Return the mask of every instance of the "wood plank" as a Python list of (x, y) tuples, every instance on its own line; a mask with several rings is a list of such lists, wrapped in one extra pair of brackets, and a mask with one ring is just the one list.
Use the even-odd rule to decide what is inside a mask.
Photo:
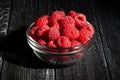
[(64, 10), (72, 10), (70, 9), (77, 11), (77, 12), (81, 12), (85, 14), (86, 14), (88, 21), (92, 23), (94, 26), (96, 30), (96, 36), (97, 36), (95, 40), (94, 46), (90, 53), (87, 54), (76, 63), (75, 65), (68, 67), (60, 69), (56, 69), (55, 72), (56, 70), (56, 80), (79, 80), (77, 79), (82, 80), (110, 80), (110, 77), (108, 69), (107, 69), (108, 67), (106, 63), (106, 60), (104, 54), (102, 42), (100, 37), (101, 37), (99, 33), (99, 28), (97, 22), (96, 14), (94, 13), (94, 9), (92, 3), (90, 1), (86, 0), (69, 0), (63, 1), (65, 0), (59, 0), (61, 1), (56, 1), (57, 6), (56, 8)]
[(8, 32), (7, 36), (2, 42), (2, 52), (4, 52), (3, 59), (4, 59), (2, 71), (1, 80), (54, 80), (54, 69), (50, 66), (44, 63), (37, 58), (33, 53), (31, 49), (27, 44), (26, 40), (26, 36), (25, 32), (27, 27), (37, 18), (44, 14), (48, 14), (52, 7), (52, 0), (17, 0), (13, 0), (12, 2), (12, 6), (10, 18), (10, 22), (9, 27), (7, 32)]
[[(119, 16), (120, 12), (119, 6), (120, 2), (118, 0), (114, 1), (110, 1), (109, 0), (109, 4), (107, 4), (108, 2), (103, 0), (97, 2), (94, 0), (93, 0), (95, 8), (95, 9), (97, 16), (95, 17), (98, 17), (98, 22), (99, 26), (102, 39), (104, 51), (107, 61), (108, 66), (110, 67), (108, 67), (110, 74), (110, 78), (111, 76), (112, 80), (119, 80), (120, 78), (120, 53), (119, 55), (120, 51), (120, 27), (119, 29), (120, 25), (120, 14)], [(101, 3), (103, 6), (103, 8), (101, 8)]]
[(9, 20), (10, 10), (11, 2), (10, 1), (12, 0), (0, 0), (0, 79), (1, 77), (1, 72), (3, 61), (2, 57), (3, 53), (1, 50), (1, 42), (4, 36), (5, 37), (7, 34), (7, 32)]
[(10, 4), (11, 0), (0, 0), (0, 38), (6, 36), (7, 32), (8, 25), (9, 19), (10, 10), (11, 2)]

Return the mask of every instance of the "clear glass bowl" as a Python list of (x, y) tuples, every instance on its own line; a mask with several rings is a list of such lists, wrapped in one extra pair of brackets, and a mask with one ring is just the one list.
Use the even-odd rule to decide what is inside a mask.
[[(82, 56), (83, 58), (83, 55), (90, 51), (90, 50), (92, 47), (94, 40), (94, 34), (93, 37), (85, 44), (81, 44), (83, 45), (67, 48), (51, 48), (47, 46), (43, 46), (41, 45), (30, 36), (29, 33), (30, 29), (33, 27), (34, 23), (33, 22), (27, 30), (26, 33), (27, 37), (27, 41), (29, 45), (33, 50), (33, 51), (38, 58), (47, 63), (50, 64), (57, 66), (64, 66), (72, 64), (79, 60)], [(89, 21), (88, 24), (90, 24)]]

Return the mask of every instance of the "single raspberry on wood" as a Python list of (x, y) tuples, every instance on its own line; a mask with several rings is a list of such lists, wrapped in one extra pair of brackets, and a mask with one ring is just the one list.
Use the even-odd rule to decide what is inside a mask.
[(79, 31), (74, 27), (65, 27), (63, 30), (63, 35), (67, 37), (71, 40), (72, 39), (76, 39), (79, 35)]
[(60, 37), (60, 33), (58, 29), (55, 27), (51, 27), (49, 30), (48, 34), (49, 40), (55, 40)]
[(47, 25), (48, 23), (48, 15), (45, 15), (39, 18), (35, 21), (35, 25), (36, 25), (40, 27), (44, 25)]
[(56, 41), (56, 43), (57, 47), (62, 48), (67, 48), (71, 47), (71, 41), (69, 40), (70, 39), (65, 36), (60, 36)]

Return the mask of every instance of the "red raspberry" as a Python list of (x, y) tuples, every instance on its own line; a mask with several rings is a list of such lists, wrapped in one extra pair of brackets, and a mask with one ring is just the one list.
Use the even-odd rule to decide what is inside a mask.
[(50, 27), (56, 27), (59, 31), (60, 27), (59, 29), (59, 23), (56, 21), (52, 21), (49, 23)]
[(33, 26), (35, 27), (32, 27), (30, 31), (30, 35), (32, 36), (36, 35), (37, 32), (39, 28), (38, 26)]
[(76, 12), (71, 10), (72, 11), (69, 11), (68, 15), (74, 18), (77, 13)]
[(82, 44), (80, 42), (76, 40), (72, 40), (71, 43), (71, 47), (74, 47), (80, 45)]
[(80, 30), (78, 39), (76, 39), (82, 43), (86, 43), (89, 39), (90, 41), (89, 35), (89, 31), (85, 28), (84, 28)]
[(85, 54), (81, 53), (78, 53), (73, 56), (76, 58), (80, 58)]
[(55, 27), (51, 27), (49, 30), (48, 34), (49, 40), (55, 40), (60, 37), (60, 33), (58, 29)]
[(50, 15), (48, 19), (50, 23), (56, 21), (57, 21), (56, 17), (52, 16), (51, 17)]
[(49, 29), (49, 26), (46, 25), (42, 25), (39, 29), (37, 35), (39, 38), (42, 38), (46, 36), (48, 34), (46, 34)]
[(74, 27), (65, 27), (63, 30), (63, 35), (69, 38), (70, 39), (76, 39), (79, 35), (79, 31)]
[(49, 47), (56, 48), (56, 44), (55, 46), (54, 41), (50, 41), (48, 44)]
[(59, 48), (66, 48), (71, 47), (71, 41), (69, 40), (70, 39), (65, 36), (61, 36), (57, 39), (56, 44)]
[(62, 62), (67, 62), (71, 61), (70, 56), (59, 56), (59, 61)]
[(94, 29), (92, 25), (88, 23), (85, 25), (85, 29), (86, 27), (88, 31), (90, 31), (89, 37), (92, 38), (94, 33)]
[(93, 37), (94, 31), (94, 30), (91, 25), (87, 25), (86, 27), (81, 29), (79, 32), (79, 37), (76, 39), (82, 43), (85, 43)]
[(32, 27), (29, 33), (32, 38), (36, 40), (36, 35), (38, 31), (39, 27), (37, 26), (33, 26), (35, 27)]
[(85, 25), (87, 21), (86, 18), (86, 16), (84, 14), (78, 13), (79, 14), (75, 15), (74, 20), (75, 18), (75, 23), (77, 28), (80, 29), (84, 27), (84, 23)]
[(35, 21), (35, 25), (39, 26), (40, 27), (44, 25), (47, 25), (48, 23), (48, 17), (49, 16), (45, 15), (39, 18)]
[(70, 27), (74, 27), (75, 25), (75, 21), (71, 16), (67, 16), (64, 18), (59, 20), (59, 23), (61, 28)]
[(65, 15), (64, 11), (55, 11), (51, 13), (53, 14), (51, 15), (55, 18), (54, 19), (58, 20), (63, 18)]
[(41, 44), (43, 46), (47, 45), (46, 44), (46, 42), (44, 40), (40, 39), (39, 38), (38, 43)]

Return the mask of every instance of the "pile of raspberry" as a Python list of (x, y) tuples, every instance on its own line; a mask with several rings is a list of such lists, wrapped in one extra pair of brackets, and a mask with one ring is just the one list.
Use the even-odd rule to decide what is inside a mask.
[(54, 48), (67, 48), (77, 46), (82, 44), (86, 44), (93, 36), (94, 32), (94, 30), (93, 26), (88, 23), (86, 17), (83, 13), (78, 13), (74, 11), (70, 11), (67, 13), (66, 13), (63, 11), (55, 11), (53, 12), (49, 15), (45, 15), (41, 17), (36, 20), (35, 21), (33, 27), (31, 28), (29, 33), (32, 38), (37, 41), (40, 45), (45, 46), (51, 47)]

